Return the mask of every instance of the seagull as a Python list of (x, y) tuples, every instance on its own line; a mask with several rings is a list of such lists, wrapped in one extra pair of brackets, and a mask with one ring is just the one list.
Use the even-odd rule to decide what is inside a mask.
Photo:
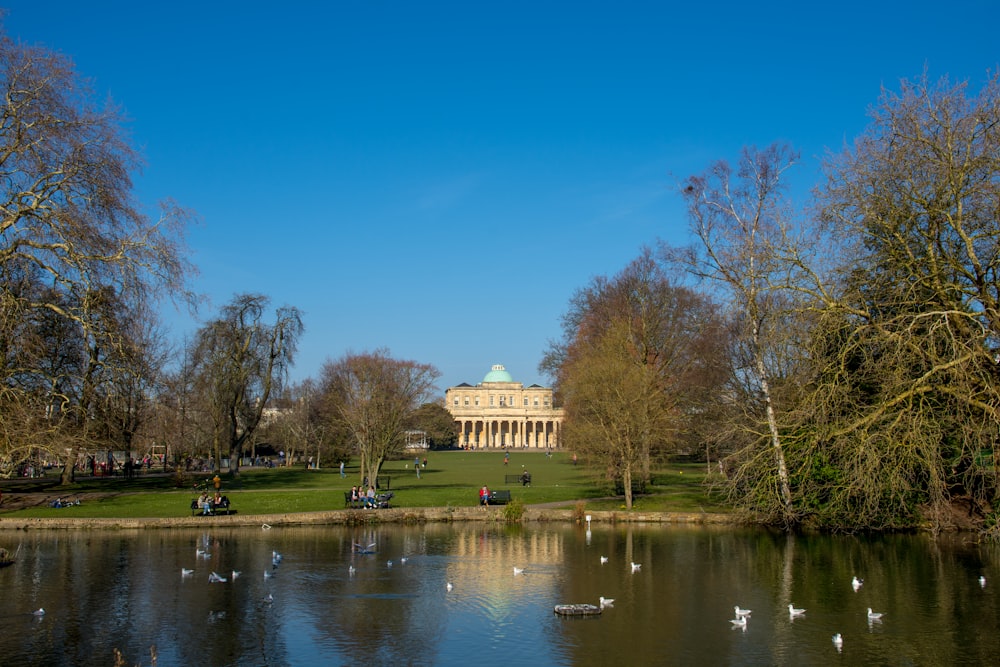
[(752, 610), (748, 609), (743, 609), (738, 605), (734, 606), (735, 614), (736, 618), (742, 618), (751, 615)]
[(514, 568), (513, 566), (513, 574), (516, 576), (524, 573), (524, 568), (519, 568), (515, 566)]
[(605, 564), (608, 563), (608, 557), (604, 556), (601, 556), (600, 558), (600, 562), (601, 564)]
[(872, 608), (869, 607), (867, 610), (867, 616), (869, 621), (879, 621), (883, 618), (883, 613), (879, 612), (873, 612)]
[(451, 582), (447, 582), (446, 585), (446, 590), (448, 591), (452, 591), (453, 589), (453, 585)]
[(631, 568), (631, 572), (634, 573), (639, 571), (641, 567), (641, 563), (630, 562)]
[(792, 603), (788, 605), (789, 617), (793, 618), (805, 615), (806, 609), (799, 608), (795, 608)]
[(264, 578), (265, 580), (269, 579), (275, 575), (272, 572), (265, 569), (264, 572)]
[(196, 557), (200, 557), (206, 559), (210, 558), (211, 554), (206, 550), (200, 548), (196, 548)]
[(272, 553), (272, 562), (275, 564), (280, 563), (283, 558), (283, 556), (279, 553), (278, 552), (273, 550)]
[(181, 569), (181, 573), (182, 577), (186, 577), (192, 575), (194, 571), (193, 569), (184, 568), (182, 567)]
[(234, 581), (241, 575), (240, 571), (233, 570), (231, 574), (232, 578), (233, 582)]
[(274, 602), (273, 601), (273, 595), (269, 593), (268, 595), (263, 598), (263, 601), (269, 604)]
[(599, 604), (600, 608), (613, 607), (614, 599), (604, 598), (603, 596), (599, 598)]
[(272, 526), (266, 523), (265, 523), (263, 524), (262, 525), (262, 530), (271, 530), (272, 528)]
[(984, 589), (986, 584), (986, 580), (985, 576), (980, 576), (978, 580), (979, 581), (979, 585)]
[(210, 573), (208, 581), (211, 583), (224, 583), (228, 580), (222, 577), (214, 571)]
[(738, 627), (745, 628), (747, 625), (747, 616), (738, 616), (735, 618), (730, 620), (734, 627)]
[(842, 650), (843, 645), (843, 641), (842, 637), (840, 633), (833, 634), (832, 641), (833, 643), (838, 650), (838, 652)]
[(356, 570), (354, 566), (350, 564), (349, 569), (349, 575), (352, 576), (355, 574)]
[(45, 612), (44, 608), (40, 608), (32, 613), (34, 616), (39, 617), (44, 616), (46, 612)]
[(393, 562), (392, 560), (388, 560), (387, 563), (387, 567), (390, 568), (393, 566)]
[(401, 557), (400, 559), (400, 563), (405, 565), (408, 559), (407, 557)]
[(851, 584), (854, 591), (856, 592), (863, 586), (864, 580), (859, 578), (855, 576), (852, 580)]

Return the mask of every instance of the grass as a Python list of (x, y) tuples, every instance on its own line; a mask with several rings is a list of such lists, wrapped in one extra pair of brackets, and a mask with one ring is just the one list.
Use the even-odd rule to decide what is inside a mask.
[[(479, 488), (484, 484), (493, 489), (508, 489), (522, 505), (545, 504), (563, 508), (597, 510), (624, 510), (624, 499), (612, 497), (612, 488), (583, 463), (573, 466), (568, 455), (512, 451), (509, 464), (504, 466), (502, 452), (427, 452), (428, 465), (417, 480), (412, 459), (387, 462), (380, 473), (384, 487), (394, 492), (393, 505), (400, 507), (476, 506)], [(87, 478), (67, 488), (49, 484), (44, 493), (82, 499), (82, 505), (58, 509), (45, 506), (0, 513), (4, 517), (173, 517), (190, 515), (189, 502), (204, 488), (212, 489), (211, 474), (191, 474), (180, 482), (173, 476), (141, 476), (133, 480)], [(336, 468), (309, 470), (298, 466), (268, 469), (243, 469), (237, 479), (223, 473), (223, 493), (229, 497), (235, 509), (242, 514), (277, 514), (343, 509), (345, 492), (360, 481), (357, 466), (349, 466), (343, 479)], [(635, 498), (634, 510), (656, 512), (729, 511), (709, 497), (702, 484), (705, 473), (704, 464), (671, 464), (655, 472), (646, 494)], [(533, 478), (530, 486), (504, 484), (504, 475), (518, 474), (527, 469)]]

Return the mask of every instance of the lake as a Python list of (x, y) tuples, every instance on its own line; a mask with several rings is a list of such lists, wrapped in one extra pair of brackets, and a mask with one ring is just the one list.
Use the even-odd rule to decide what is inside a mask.
[[(538, 524), (453, 524), (122, 531), (2, 531), (0, 545), (19, 550), (17, 564), (0, 570), (0, 665), (112, 666), (117, 648), (127, 664), (159, 666), (404, 665), (816, 665), (839, 664), (930, 665), (993, 664), (1000, 653), (1000, 554), (996, 546), (977, 544), (973, 535), (793, 536), (758, 529), (666, 526)], [(615, 601), (597, 617), (563, 617), (552, 612), (557, 603), (597, 603), (601, 596)], [(735, 605), (752, 610), (744, 627), (733, 625)], [(787, 607), (792, 603), (806, 613), (791, 619)], [(850, 582), (855, 575), (865, 581), (856, 592)], [(885, 616), (869, 622), (868, 607)], [(840, 650), (831, 639), (836, 632), (844, 638)], [(210, 582), (213, 571), (226, 581)]]

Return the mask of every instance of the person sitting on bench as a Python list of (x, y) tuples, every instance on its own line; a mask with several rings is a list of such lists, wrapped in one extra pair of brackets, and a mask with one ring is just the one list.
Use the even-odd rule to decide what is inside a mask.
[(480, 504), (486, 506), (484, 505), (488, 505), (490, 496), (490, 492), (487, 485), (484, 485), (480, 491)]

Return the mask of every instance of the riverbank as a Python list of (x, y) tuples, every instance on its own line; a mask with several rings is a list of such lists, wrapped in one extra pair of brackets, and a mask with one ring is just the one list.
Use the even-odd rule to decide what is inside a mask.
[[(0, 530), (84, 530), (93, 529), (116, 530), (140, 530), (182, 528), (228, 527), (258, 527), (264, 530), (279, 527), (329, 525), (349, 525), (379, 523), (486, 522), (504, 523), (508, 521), (503, 508), (457, 507), (438, 508), (395, 508), (375, 510), (336, 510), (279, 514), (246, 514), (158, 518), (126, 517), (110, 518), (74, 518), (0, 517)], [(694, 512), (588, 511), (592, 524), (638, 523), (643, 524), (734, 524), (739, 522), (732, 514)], [(575, 510), (526, 506), (518, 522), (582, 522), (579, 512)]]

